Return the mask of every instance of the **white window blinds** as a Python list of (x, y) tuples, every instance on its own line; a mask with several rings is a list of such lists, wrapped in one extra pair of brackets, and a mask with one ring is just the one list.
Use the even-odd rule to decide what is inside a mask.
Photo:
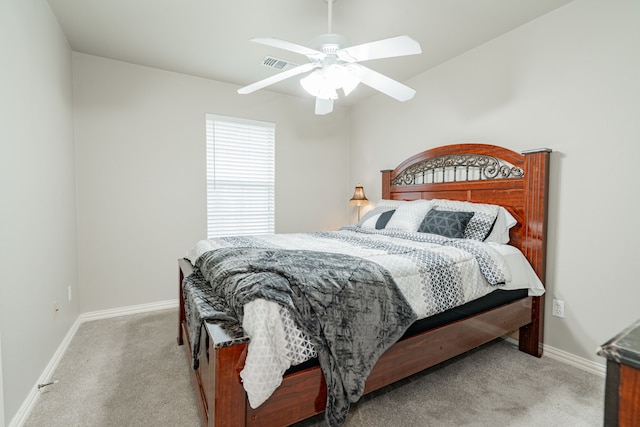
[(275, 229), (274, 199), (275, 181), (275, 124), (206, 114), (207, 165), (207, 204), (208, 238), (233, 235), (273, 234)]

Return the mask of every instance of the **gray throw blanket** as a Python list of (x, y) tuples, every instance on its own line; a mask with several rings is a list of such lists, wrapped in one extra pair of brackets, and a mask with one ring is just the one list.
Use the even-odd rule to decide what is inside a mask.
[(416, 317), (387, 270), (374, 262), (351, 256), (311, 251), (250, 248), (223, 248), (204, 253), (194, 264), (224, 303), (227, 313), (242, 322), (244, 304), (258, 298), (274, 301), (286, 307), (297, 324), (312, 340), (327, 384), (326, 420), (331, 427), (344, 424), (351, 402), (356, 402), (362, 396), (366, 379), (375, 363), (385, 350), (398, 340)]
[(245, 335), (239, 322), (225, 311), (225, 305), (223, 299), (215, 293), (203, 276), (199, 269), (195, 268), (191, 274), (183, 279), (182, 286), (182, 290), (185, 308), (185, 315), (187, 320), (188, 332), (192, 349), (192, 359), (193, 369), (199, 369), (199, 362), (201, 335), (205, 327), (204, 321), (214, 321), (223, 328), (226, 332), (233, 333), (240, 339)]

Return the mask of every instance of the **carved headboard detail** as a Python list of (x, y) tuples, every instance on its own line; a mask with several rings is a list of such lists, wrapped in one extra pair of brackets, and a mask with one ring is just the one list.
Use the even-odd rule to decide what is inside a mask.
[(454, 154), (425, 159), (409, 167), (402, 172), (392, 181), (391, 185), (412, 185), (433, 183), (497, 179), (520, 178), (524, 176), (524, 170), (496, 157), (479, 154)]

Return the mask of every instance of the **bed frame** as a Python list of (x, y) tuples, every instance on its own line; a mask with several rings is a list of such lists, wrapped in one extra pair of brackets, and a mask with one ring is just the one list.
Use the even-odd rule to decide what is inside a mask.
[[(411, 200), (437, 198), (503, 205), (519, 222), (511, 229), (510, 242), (524, 253), (543, 283), (545, 279), (548, 179), (550, 149), (527, 151), (522, 155), (500, 147), (482, 144), (457, 144), (424, 151), (402, 162), (395, 170), (382, 170), (382, 199)], [(254, 409), (249, 405), (239, 374), (244, 364), (249, 339), (236, 327), (206, 323), (207, 334), (202, 334), (200, 366), (190, 374), (200, 402), (202, 425), (224, 427), (247, 426), (278, 426), (289, 425), (324, 411), (326, 400), (326, 385), (319, 365), (286, 375), (281, 385), (265, 403)], [(542, 355), (544, 296), (523, 298), (455, 322), (404, 338), (387, 350), (377, 362), (366, 382), (365, 393), (378, 389), (475, 348), (494, 339), (518, 330), (519, 350), (538, 357)], [(184, 302), (180, 290), (180, 319), (178, 344), (182, 345), (186, 336), (187, 356), (191, 362), (191, 347), (184, 311)], [(180, 281), (190, 273), (190, 263), (180, 263)]]

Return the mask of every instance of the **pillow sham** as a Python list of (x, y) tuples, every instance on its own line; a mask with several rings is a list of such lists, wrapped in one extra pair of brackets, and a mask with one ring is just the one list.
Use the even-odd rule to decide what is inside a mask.
[(418, 229), (419, 232), (437, 234), (445, 237), (454, 238), (463, 238), (469, 222), (474, 215), (474, 212), (456, 211), (450, 211), (440, 210), (433, 208), (427, 213)]
[(395, 209), (391, 209), (380, 213), (375, 213), (367, 218), (363, 218), (362, 224), (358, 223), (360, 228), (366, 228), (374, 230), (382, 230), (386, 227), (389, 220), (395, 211)]
[(376, 203), (376, 207), (381, 207), (394, 209), (403, 204), (410, 203), (409, 201), (401, 200), (385, 199), (381, 199)]
[(381, 214), (383, 213), (394, 209), (393, 207), (379, 206), (378, 206), (373, 209), (365, 213), (355, 226), (360, 227), (361, 227), (373, 217), (377, 217)]
[(389, 220), (392, 216), (396, 210), (387, 211), (380, 213), (376, 214), (370, 217), (362, 224), (360, 228), (367, 229), (385, 229), (387, 224)]
[(503, 244), (507, 244), (510, 240), (510, 229), (517, 224), (517, 220), (512, 216), (510, 212), (503, 207), (499, 207), (499, 212), (492, 230), (488, 237), (485, 240), (485, 242), (493, 242)]
[(380, 214), (376, 222), (375, 227), (377, 229), (385, 229), (387, 224), (395, 212), (395, 208), (394, 210), (384, 212)]
[(434, 204), (428, 200), (415, 200), (413, 201), (408, 201), (400, 204), (396, 207), (395, 212), (390, 219), (386, 226), (387, 229), (397, 229), (405, 231), (416, 232), (428, 211), (429, 211)]
[(470, 202), (440, 199), (432, 200), (434, 209), (470, 212), (474, 212), (473, 216), (470, 220), (464, 234), (464, 238), (483, 241), (489, 236), (496, 221), (500, 207), (496, 205), (482, 204)]

